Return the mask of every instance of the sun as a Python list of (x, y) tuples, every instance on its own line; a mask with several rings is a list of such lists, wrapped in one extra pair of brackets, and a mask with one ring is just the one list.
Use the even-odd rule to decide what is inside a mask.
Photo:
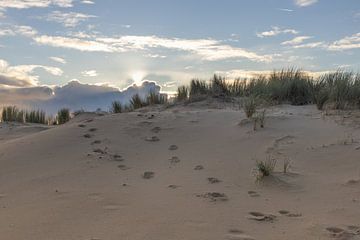
[(146, 75), (145, 72), (141, 71), (137, 71), (133, 73), (132, 73), (131, 77), (135, 84), (139, 86), (143, 83), (142, 82), (144, 79)]

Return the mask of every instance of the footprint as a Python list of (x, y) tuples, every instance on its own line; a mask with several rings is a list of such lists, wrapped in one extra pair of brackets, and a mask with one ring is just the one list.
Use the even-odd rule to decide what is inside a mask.
[(150, 171), (147, 171), (143, 173), (142, 177), (145, 179), (150, 179), (154, 177), (155, 175), (155, 173)]
[(207, 178), (210, 184), (214, 184), (219, 183), (222, 181), (216, 178), (210, 177), (211, 178)]
[(84, 134), (83, 137), (86, 138), (92, 138), (94, 136), (90, 134)]
[(228, 201), (228, 197), (225, 195), (227, 194), (215, 192), (207, 192), (209, 193), (201, 194), (197, 195), (197, 197), (201, 197), (207, 199), (208, 199), (213, 202), (222, 201)]
[(249, 219), (257, 221), (272, 222), (275, 220), (276, 220), (276, 216), (275, 216), (271, 214), (266, 214), (259, 212), (249, 212)]
[(175, 185), (169, 185), (168, 188), (175, 189), (179, 188), (181, 186)]
[(97, 128), (92, 128), (87, 131), (92, 132), (98, 131), (97, 130)]
[(176, 145), (171, 145), (169, 148), (169, 150), (173, 151), (178, 149), (178, 146)]
[(248, 195), (251, 197), (260, 197), (260, 193), (259, 195), (256, 191), (248, 191)]
[(92, 142), (91, 145), (101, 144), (103, 142), (100, 140), (96, 140)]
[(327, 227), (326, 229), (331, 235), (335, 237), (336, 236), (345, 232), (345, 230), (341, 228), (337, 227)]
[(148, 137), (144, 140), (151, 142), (156, 142), (161, 140), (156, 136), (151, 136), (153, 137)]
[(94, 149), (93, 152), (96, 153), (103, 154), (107, 154), (106, 149), (102, 150), (104, 149), (97, 148), (99, 149)]
[(127, 165), (118, 165), (118, 168), (124, 171), (131, 169), (130, 168), (130, 167), (125, 166)]
[(95, 121), (92, 119), (87, 119), (89, 120), (85, 120), (85, 123), (89, 123)]
[(85, 124), (79, 124), (78, 127), (83, 128), (87, 127), (86, 126)]
[(161, 130), (161, 128), (159, 127), (155, 127), (150, 130), (155, 133), (159, 133)]
[(290, 211), (286, 210), (280, 210), (279, 213), (284, 216), (296, 218), (299, 217), (303, 216), (302, 215), (301, 213), (291, 213)]
[(199, 171), (204, 169), (205, 168), (201, 165), (196, 165), (198, 166), (195, 166), (194, 170)]
[(180, 162), (181, 161), (177, 156), (174, 156), (170, 159), (169, 160), (171, 164), (176, 164)]
[(115, 161), (122, 162), (120, 161), (124, 161), (124, 160), (121, 155), (115, 154), (113, 156), (112, 154), (112, 159)]

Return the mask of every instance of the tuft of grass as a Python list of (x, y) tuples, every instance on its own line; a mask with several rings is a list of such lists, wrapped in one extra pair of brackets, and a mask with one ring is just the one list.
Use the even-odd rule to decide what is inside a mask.
[(177, 95), (176, 97), (177, 101), (184, 101), (188, 99), (189, 91), (188, 87), (184, 86), (179, 86), (181, 87), (178, 87), (177, 91)]
[(150, 93), (147, 98), (146, 101), (146, 105), (150, 105), (163, 104), (167, 102), (167, 96), (165, 95), (153, 92), (150, 92)]
[(140, 94), (136, 94), (134, 95), (133, 95), (130, 101), (130, 106), (132, 110), (133, 108), (133, 110), (141, 108), (146, 106), (147, 105), (145, 101), (138, 95)]
[(111, 112), (116, 114), (118, 113), (122, 113), (123, 109), (123, 107), (121, 103), (122, 102), (117, 101), (113, 101), (111, 105), (110, 113)]
[(189, 97), (190, 100), (195, 100), (204, 98), (210, 95), (211, 91), (211, 89), (209, 85), (204, 81), (196, 79), (193, 79), (190, 84)]
[(257, 99), (253, 96), (247, 97), (249, 98), (244, 99), (243, 106), (244, 111), (247, 117), (248, 118), (252, 118), (253, 116), (256, 112), (257, 107), (258, 103)]
[(33, 111), (26, 112), (24, 113), (25, 117), (25, 122), (31, 123), (46, 124), (47, 124), (46, 117), (46, 115), (44, 111), (40, 110), (31, 110)]
[(256, 164), (257, 178), (260, 179), (271, 175), (274, 171), (277, 163), (276, 159), (275, 159), (270, 156), (268, 156), (266, 160), (262, 161), (257, 161)]
[(60, 124), (64, 124), (70, 120), (70, 110), (66, 108), (63, 108), (58, 111), (56, 119), (57, 119), (57, 124), (62, 125)]

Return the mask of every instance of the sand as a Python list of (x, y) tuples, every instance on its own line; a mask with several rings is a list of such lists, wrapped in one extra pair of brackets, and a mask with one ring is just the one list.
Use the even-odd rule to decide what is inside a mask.
[[(63, 126), (46, 128), (35, 126), (14, 125), (11, 134), (8, 125), (3, 124), (0, 133), (0, 233), (1, 240), (160, 240), (193, 240), (298, 239), (360, 239), (360, 129), (354, 114), (325, 116), (313, 106), (279, 106), (268, 109), (265, 127), (254, 132), (252, 124), (246, 122), (244, 112), (228, 108), (215, 109), (200, 103), (187, 106), (177, 106), (160, 111), (156, 108), (123, 114), (99, 116), (95, 114), (83, 114)], [(277, 159), (276, 173), (258, 182), (254, 173), (256, 160), (265, 160), (269, 155)], [(283, 161), (291, 159), (291, 167), (287, 174), (282, 173)]]

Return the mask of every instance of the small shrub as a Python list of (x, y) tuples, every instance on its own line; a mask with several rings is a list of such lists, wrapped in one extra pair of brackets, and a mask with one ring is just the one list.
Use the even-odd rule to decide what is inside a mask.
[(273, 158), (270, 156), (269, 155), (265, 161), (257, 161), (256, 163), (257, 177), (258, 179), (262, 179), (264, 177), (269, 176), (273, 173), (276, 166), (277, 160)]
[(64, 109), (60, 109), (57, 114), (57, 124), (59, 124), (60, 125), (65, 123), (69, 121), (70, 119), (70, 110), (66, 108), (62, 108)]
[(118, 113), (122, 113), (123, 109), (123, 108), (122, 104), (118, 101), (113, 101), (111, 107), (110, 111), (113, 113), (117, 114)]

